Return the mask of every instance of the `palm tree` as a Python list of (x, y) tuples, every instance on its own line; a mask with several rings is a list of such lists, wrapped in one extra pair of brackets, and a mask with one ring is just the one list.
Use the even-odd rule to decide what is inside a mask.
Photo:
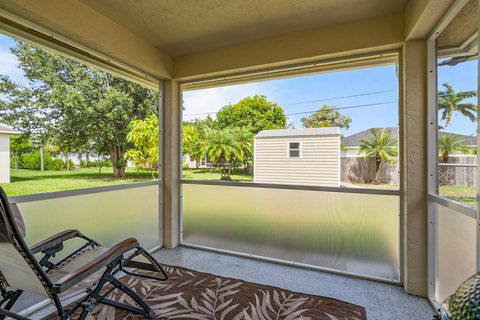
[(375, 172), (374, 183), (379, 183), (379, 179), (380, 167), (383, 161), (390, 163), (394, 163), (398, 154), (397, 142), (395, 137), (391, 133), (384, 128), (380, 130), (376, 129), (371, 129), (371, 137), (367, 140), (361, 140), (360, 151), (364, 153), (366, 157), (375, 157)]
[(243, 162), (246, 169), (248, 170), (249, 166), (249, 161), (252, 161), (253, 157), (253, 140), (254, 136), (252, 132), (248, 128), (244, 127), (237, 127), (232, 129), (232, 132), (239, 148), (242, 154)]
[(230, 172), (231, 174), (231, 166), (226, 167), (226, 164), (231, 162), (235, 157), (238, 159), (243, 160), (243, 154), (237, 140), (231, 129), (216, 130), (212, 129), (206, 129), (204, 137), (200, 145), (202, 156), (207, 156), (212, 161), (216, 163), (220, 163), (220, 168), (221, 180), (231, 181)]
[(444, 163), (448, 163), (450, 154), (457, 152), (464, 152), (468, 149), (465, 144), (465, 142), (462, 138), (449, 134), (443, 134), (439, 136), (438, 143), (439, 159)]
[(472, 98), (476, 96), (476, 91), (471, 91), (455, 92), (454, 88), (448, 83), (444, 83), (443, 86), (446, 90), (439, 92), (438, 99), (438, 110), (441, 110), (441, 118), (445, 123), (445, 128), (448, 127), (451, 122), (452, 117), (455, 112), (457, 112), (469, 118), (472, 122), (476, 121), (477, 113), (477, 105), (473, 103), (463, 102), (465, 99)]

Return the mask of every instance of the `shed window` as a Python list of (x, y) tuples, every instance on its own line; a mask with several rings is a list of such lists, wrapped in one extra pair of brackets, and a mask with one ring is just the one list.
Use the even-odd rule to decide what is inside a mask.
[(298, 142), (289, 142), (289, 158), (299, 158), (300, 156), (300, 143)]

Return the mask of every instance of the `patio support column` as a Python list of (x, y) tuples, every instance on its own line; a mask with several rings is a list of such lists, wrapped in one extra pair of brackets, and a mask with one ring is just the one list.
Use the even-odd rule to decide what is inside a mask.
[(404, 194), (402, 206), (403, 212), (403, 280), (405, 290), (409, 293), (427, 297), (428, 244), (427, 229), (428, 225), (427, 198), (427, 100), (427, 40), (413, 40), (405, 42), (403, 49), (403, 105), (402, 124), (404, 133), (402, 139), (403, 151), (403, 186)]
[(165, 247), (169, 248), (173, 248), (179, 245), (180, 239), (180, 128), (180, 112), (181, 108), (180, 97), (180, 92), (178, 82), (174, 80), (163, 80), (163, 114), (162, 118), (163, 122), (163, 150), (162, 154), (163, 158), (163, 242)]

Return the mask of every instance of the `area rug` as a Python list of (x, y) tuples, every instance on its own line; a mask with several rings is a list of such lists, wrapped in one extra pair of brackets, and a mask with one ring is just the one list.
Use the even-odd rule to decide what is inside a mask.
[[(152, 308), (157, 316), (156, 319), (240, 320), (297, 320), (301, 319), (336, 320), (367, 320), (364, 307), (331, 298), (294, 292), (274, 287), (219, 276), (174, 266), (164, 266), (165, 270), (169, 276), (169, 280), (164, 282), (129, 276), (122, 277), (122, 281), (136, 291)], [(97, 305), (87, 319), (105, 320), (116, 319), (142, 319), (142, 317), (107, 305)], [(129, 297), (120, 292), (114, 291), (108, 297), (118, 301), (134, 304)], [(52, 320), (57, 318), (52, 315), (46, 319)]]

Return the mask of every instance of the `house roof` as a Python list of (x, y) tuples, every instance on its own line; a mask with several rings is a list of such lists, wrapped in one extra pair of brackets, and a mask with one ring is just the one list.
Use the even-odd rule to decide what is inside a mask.
[(21, 132), (14, 129), (4, 124), (0, 123), (0, 133), (15, 134), (20, 134)]
[(336, 135), (340, 135), (339, 127), (326, 127), (324, 128), (310, 128), (290, 129), (268, 130), (264, 130), (258, 133), (255, 138), (281, 137), (288, 137), (311, 136), (315, 136)]
[[(385, 129), (393, 135), (393, 136), (398, 137), (398, 128), (394, 127), (388, 127), (386, 128), (372, 128), (364, 130), (350, 136), (342, 138), (342, 143), (344, 147), (349, 148), (353, 148), (360, 147), (362, 140), (368, 140), (371, 134), (371, 130), (380, 130)], [(476, 146), (477, 144), (477, 136), (472, 136), (453, 133), (445, 132), (439, 132), (439, 136), (446, 135), (451, 135), (456, 136), (463, 139), (467, 145)], [(398, 140), (397, 138), (395, 144), (398, 145)]]

